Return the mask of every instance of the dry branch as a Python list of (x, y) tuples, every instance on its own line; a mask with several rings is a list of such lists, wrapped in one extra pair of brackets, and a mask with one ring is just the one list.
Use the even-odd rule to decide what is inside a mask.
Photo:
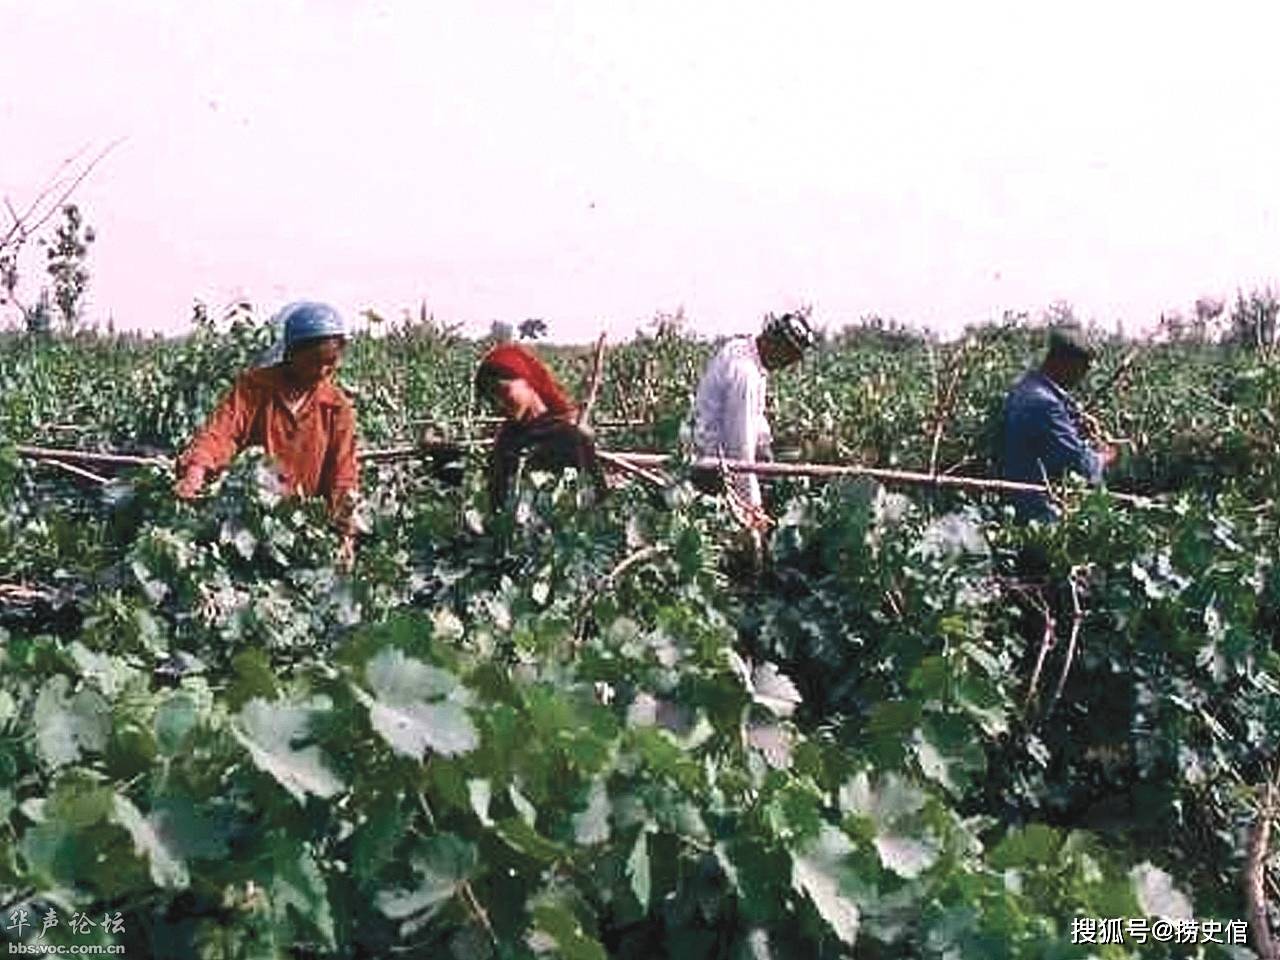
[[(23, 213), (17, 214), (6, 198), (6, 204), (13, 222), (7, 231), (0, 238), (0, 250), (14, 242), (22, 243), (52, 218), (99, 163), (126, 138), (119, 138), (109, 144), (96, 156), (67, 184), (61, 184), (63, 173), (77, 158), (77, 154), (65, 161), (54, 176), (40, 191)], [(57, 199), (46, 204), (49, 196), (58, 190)]]
[(1024, 704), (1024, 709), (1030, 706), (1035, 694), (1047, 655), (1056, 644), (1056, 624), (1051, 610), (1038, 589), (1030, 588), (1024, 592), (1043, 617), (1044, 626), (1040, 649), (1030, 680)]
[(23, 605), (40, 602), (53, 603), (58, 599), (58, 593), (48, 588), (18, 583), (0, 582), (0, 606), (19, 604)]
[(85, 425), (73, 424), (43, 424), (37, 429), (45, 431), (69, 433), (84, 433), (94, 428)]
[(928, 474), (933, 475), (937, 473), (937, 465), (940, 446), (947, 423), (952, 419), (959, 391), (960, 380), (964, 370), (963, 360), (972, 341), (966, 339), (949, 360), (944, 372), (950, 375), (945, 387), (940, 376), (935, 379), (935, 402)]
[(105, 485), (110, 482), (107, 478), (81, 467), (55, 459), (39, 459), (39, 463), (57, 468), (80, 478), (89, 480), (100, 485)]
[(606, 334), (602, 331), (596, 343), (591, 373), (586, 398), (578, 413), (577, 422), (580, 427), (586, 428), (590, 426), (591, 411), (595, 404), (602, 379)]
[(639, 549), (617, 564), (606, 576), (602, 586), (607, 586), (615, 582), (626, 572), (637, 565), (648, 560), (668, 552), (668, 546), (659, 544)]
[(382, 448), (361, 448), (358, 453), (359, 459), (368, 462), (393, 462), (445, 455), (455, 455), (470, 449), (482, 449), (492, 445), (494, 440), (461, 440), (401, 445)]
[(469, 881), (464, 880), (459, 887), (464, 903), (473, 919), (479, 923), (486, 932), (491, 942), (495, 948), (500, 946), (498, 937), (487, 913), (474, 891)]
[(622, 457), (617, 456), (607, 451), (598, 450), (597, 454), (602, 461), (624, 472), (644, 480), (659, 488), (664, 488), (670, 483), (669, 479), (646, 468), (632, 463)]
[(1277, 960), (1278, 954), (1270, 932), (1265, 885), (1266, 867), (1272, 821), (1275, 814), (1276, 793), (1274, 784), (1269, 782), (1263, 787), (1256, 818), (1249, 831), (1246, 865), (1242, 877), (1249, 918), (1255, 949), (1261, 960)]
[(641, 548), (626, 557), (603, 577), (578, 605), (577, 619), (578, 625), (574, 635), (579, 641), (584, 638), (587, 624), (587, 615), (595, 602), (629, 570), (640, 564), (669, 552), (668, 547), (662, 543)]
[(1046, 711), (1046, 715), (1051, 712), (1061, 696), (1077, 650), (1079, 635), (1085, 613), (1081, 604), (1077, 578), (1084, 568), (1078, 566), (1071, 568), (1068, 577), (1068, 583), (1072, 598), (1073, 616), (1064, 664), (1054, 692)]
[[(632, 418), (608, 418), (592, 419), (592, 429), (653, 428), (656, 424), (652, 420)], [(408, 423), (414, 426), (435, 426), (442, 427), (459, 425), (469, 422), (464, 418), (434, 417), (409, 418)], [(505, 422), (506, 418), (501, 416), (476, 416), (469, 421), (477, 426), (497, 426)]]
[(40, 446), (18, 445), (14, 449), (19, 456), (43, 460), (74, 461), (125, 466), (170, 466), (169, 461), (165, 458), (103, 453)]
[[(864, 477), (888, 484), (927, 486), (1006, 493), (1030, 493), (1054, 495), (1055, 491), (1046, 485), (1003, 480), (870, 467), (856, 464), (784, 463), (701, 458), (690, 463), (693, 468), (780, 477), (846, 478)], [(14, 449), (19, 456), (36, 459), (132, 466), (172, 466), (168, 458), (157, 456), (148, 457), (19, 444)], [(494, 441), (486, 439), (448, 443), (410, 444), (391, 447), (362, 449), (359, 455), (363, 460), (382, 462), (422, 458), (456, 450), (489, 447)], [(672, 454), (644, 451), (601, 451), (614, 463), (624, 460), (635, 466), (666, 466), (678, 460)], [(1109, 495), (1119, 502), (1148, 507), (1158, 504), (1151, 498), (1113, 492)]]
[[(691, 463), (692, 468), (716, 470), (722, 466), (729, 471), (767, 476), (834, 478), (865, 477), (890, 484), (931, 486), (1010, 493), (1053, 494), (1053, 490), (1045, 485), (995, 479), (968, 477), (871, 467), (855, 464), (780, 463), (702, 458)], [(661, 465), (669, 463), (673, 459), (669, 454), (610, 451), (616, 456), (643, 465)], [(1144, 506), (1154, 505), (1153, 499), (1113, 492), (1112, 497), (1118, 501)]]

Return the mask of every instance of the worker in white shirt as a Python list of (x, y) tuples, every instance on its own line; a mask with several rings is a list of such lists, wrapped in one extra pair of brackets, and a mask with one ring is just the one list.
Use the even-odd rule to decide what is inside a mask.
[[(697, 457), (747, 461), (772, 460), (770, 427), (765, 414), (768, 373), (797, 364), (816, 340), (804, 313), (791, 312), (776, 316), (768, 314), (761, 333), (756, 336), (738, 336), (727, 341), (708, 364), (699, 383), (694, 407), (693, 444)], [(753, 529), (762, 530), (772, 522), (763, 509), (759, 480), (754, 473), (731, 473), (734, 491)], [(706, 492), (723, 490), (717, 470), (697, 472), (693, 482)]]

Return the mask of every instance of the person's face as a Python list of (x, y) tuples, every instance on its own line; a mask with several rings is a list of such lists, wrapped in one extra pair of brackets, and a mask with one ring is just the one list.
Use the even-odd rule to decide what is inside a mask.
[(309, 387), (332, 377), (339, 365), (345, 346), (345, 339), (338, 337), (329, 337), (301, 344), (290, 353), (288, 363), (291, 379), (300, 386)]
[(536, 415), (544, 410), (544, 405), (540, 397), (527, 380), (520, 378), (496, 381), (493, 390), (494, 400), (504, 415), (517, 420)]
[(803, 356), (802, 352), (788, 341), (774, 337), (765, 337), (761, 348), (761, 359), (767, 369), (773, 370), (786, 368), (799, 363)]
[(1089, 360), (1083, 356), (1069, 355), (1063, 359), (1061, 366), (1062, 380), (1062, 385), (1070, 390), (1083, 381), (1088, 372), (1089, 366)]

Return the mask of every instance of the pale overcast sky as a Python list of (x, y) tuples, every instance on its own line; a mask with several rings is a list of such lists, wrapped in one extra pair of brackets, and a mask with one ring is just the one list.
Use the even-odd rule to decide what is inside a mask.
[(556, 339), (586, 339), (603, 327), (622, 336), (658, 311), (682, 307), (702, 333), (753, 329), (763, 311), (812, 302), (818, 321), (838, 326), (870, 311), (941, 329), (1067, 298), (1086, 316), (1136, 329), (1201, 295), (1280, 280), (1280, 116), (1275, 48), (1280, 9), (1275, 3), (803, 2), (360, 2), (0, 0), (0, 190), (16, 204), (32, 195), (65, 156), (127, 136), (76, 194), (99, 237), (92, 250), (91, 319), (113, 315), (118, 327), (181, 330), (197, 297), (216, 307), (242, 295), (269, 312), (291, 298), (329, 299), (352, 317), (368, 306), (392, 317), (423, 299), (437, 315), (483, 331), (491, 321), (546, 317)]

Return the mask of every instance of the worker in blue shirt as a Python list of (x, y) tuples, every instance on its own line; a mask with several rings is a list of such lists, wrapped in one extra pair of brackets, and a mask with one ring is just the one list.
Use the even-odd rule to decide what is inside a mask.
[[(1109, 445), (1095, 450), (1082, 435), (1080, 409), (1068, 392), (1083, 380), (1095, 355), (1079, 327), (1063, 326), (1050, 331), (1048, 352), (1041, 366), (1024, 374), (1007, 395), (1004, 406), (1000, 450), (1001, 475), (1007, 480), (1040, 484), (1061, 478), (1066, 472), (1075, 473), (1096, 484), (1115, 458), (1115, 449)], [(1054, 521), (1058, 515), (1045, 494), (1024, 493), (1013, 498), (1019, 520)]]

